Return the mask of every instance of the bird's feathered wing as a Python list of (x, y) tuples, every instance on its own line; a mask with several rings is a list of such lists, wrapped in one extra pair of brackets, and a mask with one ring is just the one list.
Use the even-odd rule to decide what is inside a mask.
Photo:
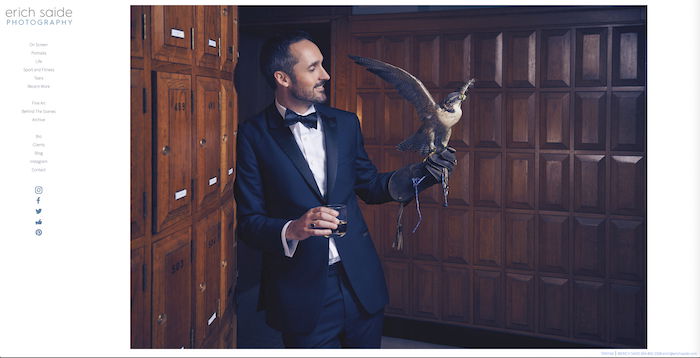
[(433, 116), (436, 111), (436, 104), (429, 92), (421, 81), (406, 71), (400, 68), (378, 60), (357, 56), (349, 55), (350, 58), (358, 64), (390, 83), (398, 90), (399, 94), (415, 106), (419, 117), (422, 120)]

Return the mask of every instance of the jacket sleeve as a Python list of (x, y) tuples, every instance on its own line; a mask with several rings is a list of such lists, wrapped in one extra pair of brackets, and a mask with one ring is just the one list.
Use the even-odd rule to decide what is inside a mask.
[(236, 236), (251, 246), (273, 254), (285, 255), (283, 246), (280, 238), (282, 228), (289, 221), (286, 219), (269, 217), (266, 209), (264, 188), (260, 168), (260, 164), (254, 148), (251, 144), (250, 131), (240, 128), (237, 140), (237, 158), (235, 188), (235, 198), (237, 206), (237, 214), (238, 222)]
[(394, 200), (389, 193), (388, 185), (389, 179), (394, 172), (382, 173), (378, 173), (377, 169), (369, 158), (364, 147), (364, 140), (360, 129), (358, 117), (354, 116), (355, 132), (355, 145), (357, 154), (355, 158), (354, 164), (356, 176), (354, 191), (362, 200), (368, 204), (379, 204)]

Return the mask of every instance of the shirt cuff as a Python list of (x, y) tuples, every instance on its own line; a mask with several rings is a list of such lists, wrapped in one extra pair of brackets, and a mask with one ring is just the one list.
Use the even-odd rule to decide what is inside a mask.
[(298, 240), (287, 240), (285, 235), (287, 228), (290, 224), (293, 221), (288, 221), (283, 227), (281, 231), (281, 237), (283, 249), (286, 256), (291, 258), (294, 254), (296, 250), (297, 246), (299, 242)]

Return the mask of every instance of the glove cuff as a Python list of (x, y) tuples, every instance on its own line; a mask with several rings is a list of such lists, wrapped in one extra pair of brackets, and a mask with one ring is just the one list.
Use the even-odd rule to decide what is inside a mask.
[(418, 186), (418, 191), (420, 192), (429, 187), (437, 183), (437, 180), (426, 170), (424, 161), (420, 163), (414, 163), (395, 171), (390, 178), (388, 184), (389, 193), (393, 200), (405, 203), (411, 201), (415, 196), (415, 190), (413, 184), (413, 178), (419, 179), (425, 177)]

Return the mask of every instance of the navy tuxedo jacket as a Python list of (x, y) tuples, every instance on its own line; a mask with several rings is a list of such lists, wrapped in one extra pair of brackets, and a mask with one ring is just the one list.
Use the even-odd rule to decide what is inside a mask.
[(323, 237), (313, 237), (300, 241), (292, 258), (285, 256), (281, 240), (281, 231), (286, 222), (298, 218), (311, 208), (327, 204), (346, 204), (348, 212), (348, 228), (345, 237), (334, 239), (351, 285), (364, 309), (370, 313), (377, 313), (388, 303), (388, 295), (382, 268), (357, 202), (356, 195), (369, 204), (381, 203), (393, 200), (388, 193), (388, 180), (392, 173), (378, 173), (365, 151), (358, 119), (355, 114), (321, 105), (315, 106), (323, 123), (327, 165), (327, 188), (325, 197), (321, 195), (312, 173), (291, 132), (273, 104), (261, 113), (240, 125), (237, 140), (237, 175), (235, 185), (235, 197), (237, 204), (237, 237), (263, 252), (259, 308), (266, 310), (267, 323), (272, 327), (285, 332), (308, 333), (315, 327), (320, 313), (328, 269), (329, 241)]

